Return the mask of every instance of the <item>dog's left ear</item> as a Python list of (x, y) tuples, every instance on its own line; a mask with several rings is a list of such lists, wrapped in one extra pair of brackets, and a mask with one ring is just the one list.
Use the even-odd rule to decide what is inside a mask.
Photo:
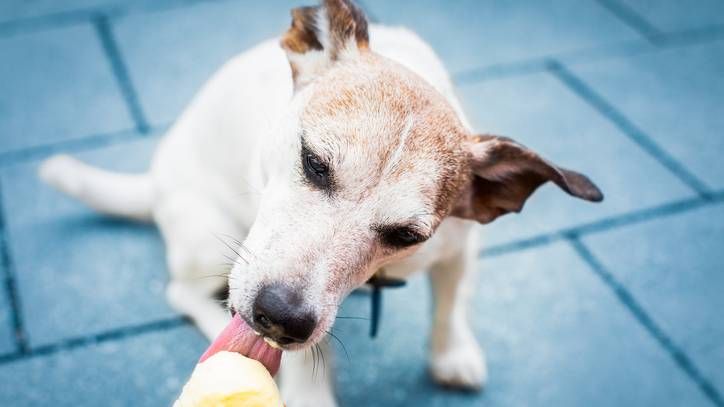
[(369, 42), (367, 21), (363, 12), (350, 0), (323, 0), (320, 6), (295, 8), (291, 11), (292, 17), (292, 22), (291, 26), (281, 39), (281, 46), (286, 51), (291, 68), (296, 90), (301, 88), (326, 70), (332, 64), (339, 60), (356, 57), (361, 52), (367, 51)]
[(542, 184), (551, 181), (570, 195), (589, 201), (598, 202), (603, 200), (603, 195), (596, 185), (585, 176), (579, 173), (558, 167), (542, 158), (534, 152), (508, 138), (486, 135), (477, 135), (467, 140), (466, 145), (469, 152), (469, 161), (471, 176), (468, 184), (462, 192), (451, 212), (452, 216), (476, 220), (481, 223), (488, 223), (507, 213), (521, 211), (528, 197)]

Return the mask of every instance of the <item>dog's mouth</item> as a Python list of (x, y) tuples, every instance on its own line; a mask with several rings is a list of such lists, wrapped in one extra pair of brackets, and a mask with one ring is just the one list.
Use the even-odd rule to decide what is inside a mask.
[(271, 344), (262, 336), (255, 332), (237, 313), (222, 332), (213, 342), (200, 358), (199, 363), (207, 359), (216, 353), (222, 351), (229, 351), (239, 353), (249, 358), (257, 360), (265, 366), (272, 376), (276, 374), (279, 368), (282, 354), (282, 350), (273, 343)]

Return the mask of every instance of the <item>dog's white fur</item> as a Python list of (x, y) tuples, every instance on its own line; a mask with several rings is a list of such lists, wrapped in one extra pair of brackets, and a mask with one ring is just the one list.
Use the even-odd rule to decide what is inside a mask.
[[(300, 121), (311, 130), (308, 138), (328, 152), (339, 148), (346, 131), (351, 131), (345, 117), (302, 116), (321, 85), (313, 81), (334, 64), (360, 57), (354, 42), (344, 46), (336, 63), (324, 56), (329, 48), (329, 25), (323, 16), (316, 25), (324, 49), (298, 54), (281, 49), (278, 39), (267, 41), (229, 61), (207, 83), (158, 145), (149, 173), (141, 175), (120, 175), (92, 168), (66, 156), (56, 156), (44, 162), (39, 173), (46, 182), (102, 212), (158, 224), (165, 242), (171, 282), (167, 292), (168, 302), (180, 312), (190, 316), (208, 338), (214, 338), (230, 320), (227, 312), (210, 297), (228, 281), (213, 277), (225, 273), (221, 238), (246, 236), (229, 277), (230, 304), (243, 314), (247, 313), (257, 289), (262, 283), (281, 279), (293, 281), (304, 293), (306, 301), (314, 306), (320, 320), (310, 340), (298, 349), (320, 341), (333, 322), (339, 302), (381, 266), (389, 276), (404, 278), (420, 270), (428, 270), (436, 303), (431, 334), (430, 372), (439, 383), (466, 388), (481, 388), (487, 377), (485, 358), (465, 317), (478, 245), (470, 221), (453, 217), (435, 220), (426, 192), (431, 177), (440, 171), (439, 162), (419, 156), (405, 178), (360, 192), (361, 198), (348, 203), (320, 204), (325, 198), (318, 192), (298, 185)], [(371, 50), (417, 74), (443, 97), (464, 127), (471, 130), (443, 64), (427, 44), (409, 30), (372, 25), (369, 31)], [(280, 375), (283, 396), (289, 406), (335, 406), (330, 369), (321, 381), (310, 374), (312, 360), (299, 352), (285, 352)], [(367, 228), (381, 219), (406, 219), (413, 215), (432, 237), (416, 249), (370, 255), (365, 261), (360, 260), (375, 244)], [(411, 131), (420, 119), (413, 111), (405, 117), (401, 131), (395, 137), (389, 160), (381, 162), (383, 179), (404, 159)], [(369, 170), (370, 157), (347, 145), (345, 158), (350, 169), (345, 176), (363, 178)], [(393, 119), (384, 108), (354, 124), (370, 132), (381, 132)], [(350, 273), (342, 275), (338, 263), (350, 264)], [(341, 280), (331, 289), (328, 285), (331, 279)], [(290, 63), (298, 68), (293, 79)]]
[[(213, 339), (228, 322), (228, 314), (209, 297), (226, 281), (207, 277), (224, 273), (223, 247), (219, 241), (227, 236), (244, 236), (253, 225), (261, 202), (265, 156), (261, 144), (269, 141), (271, 130), (280, 122), (292, 95), (292, 78), (285, 54), (275, 39), (263, 43), (231, 60), (213, 76), (160, 142), (148, 175), (122, 175), (93, 168), (66, 156), (54, 156), (42, 165), (40, 175), (48, 183), (104, 213), (142, 220), (155, 220), (167, 245), (167, 259), (172, 280), (168, 288), (168, 300), (178, 311), (190, 316), (208, 338)], [(387, 275), (404, 278), (415, 271), (430, 269), (437, 303), (432, 332), (431, 366), (434, 377), (447, 384), (470, 387), (482, 387), (486, 377), (484, 358), (464, 315), (468, 284), (462, 284), (472, 271), (477, 246), (472, 241), (471, 222), (453, 218), (444, 221), (431, 239), (412, 255), (386, 267)], [(463, 121), (467, 122), (453, 91), (453, 86), (440, 60), (426, 43), (407, 29), (371, 26), (370, 41), (375, 52), (398, 62), (423, 77), (448, 99)], [(330, 371), (324, 380), (310, 377), (312, 358), (286, 354), (281, 373), (283, 394), (290, 406), (311, 405), (317, 406), (334, 405)]]

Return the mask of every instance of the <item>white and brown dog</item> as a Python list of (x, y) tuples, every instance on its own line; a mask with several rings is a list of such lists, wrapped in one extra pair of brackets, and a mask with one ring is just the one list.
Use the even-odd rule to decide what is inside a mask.
[[(350, 0), (326, 0), (319, 6), (294, 9), (292, 25), (282, 38), (267, 41), (231, 60), (210, 79), (158, 146), (150, 171), (141, 175), (120, 175), (92, 168), (66, 156), (53, 157), (42, 165), (40, 175), (50, 184), (103, 213), (157, 223), (165, 240), (171, 281), (167, 295), (172, 306), (191, 317), (208, 338), (214, 338), (229, 323), (230, 315), (211, 296), (228, 283), (230, 308), (272, 346), (292, 351), (308, 348), (324, 339), (344, 298), (383, 267), (388, 275), (401, 278), (422, 269), (430, 274), (435, 302), (431, 340), (430, 371), (438, 383), (466, 388), (480, 388), (487, 378), (484, 356), (466, 319), (466, 302), (471, 294), (465, 281), (474, 271), (477, 250), (473, 222), (488, 223), (507, 213), (520, 211), (526, 199), (542, 184), (550, 180), (573, 197), (600, 202), (603, 194), (585, 176), (556, 166), (508, 138), (473, 134), (454, 93), (452, 84), (442, 64), (430, 47), (409, 30), (368, 25), (363, 13)], [(311, 360), (286, 351), (281, 368), (281, 392), (290, 407), (335, 405), (329, 371), (325, 381), (311, 379)], [(244, 237), (231, 271), (223, 270), (223, 252), (215, 235)], [(228, 279), (212, 277), (228, 273)]]

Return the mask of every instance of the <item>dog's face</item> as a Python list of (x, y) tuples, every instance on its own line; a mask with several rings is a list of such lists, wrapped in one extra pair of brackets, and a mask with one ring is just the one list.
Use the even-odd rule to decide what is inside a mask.
[(530, 151), (506, 138), (469, 135), (446, 100), (418, 76), (369, 50), (365, 18), (349, 1), (328, 0), (319, 8), (295, 9), (293, 26), (281, 41), (288, 54), (296, 90), (290, 109), (263, 155), (266, 181), (257, 218), (245, 242), (246, 251), (230, 276), (230, 304), (250, 325), (276, 343), (290, 349), (305, 347), (321, 339), (333, 324), (338, 305), (351, 290), (363, 284), (383, 265), (409, 255), (432, 235), (445, 216), (458, 216), (486, 223), (507, 212), (520, 210), (526, 198), (542, 183), (552, 180), (572, 195), (598, 201), (601, 193), (582, 175), (553, 166)]

